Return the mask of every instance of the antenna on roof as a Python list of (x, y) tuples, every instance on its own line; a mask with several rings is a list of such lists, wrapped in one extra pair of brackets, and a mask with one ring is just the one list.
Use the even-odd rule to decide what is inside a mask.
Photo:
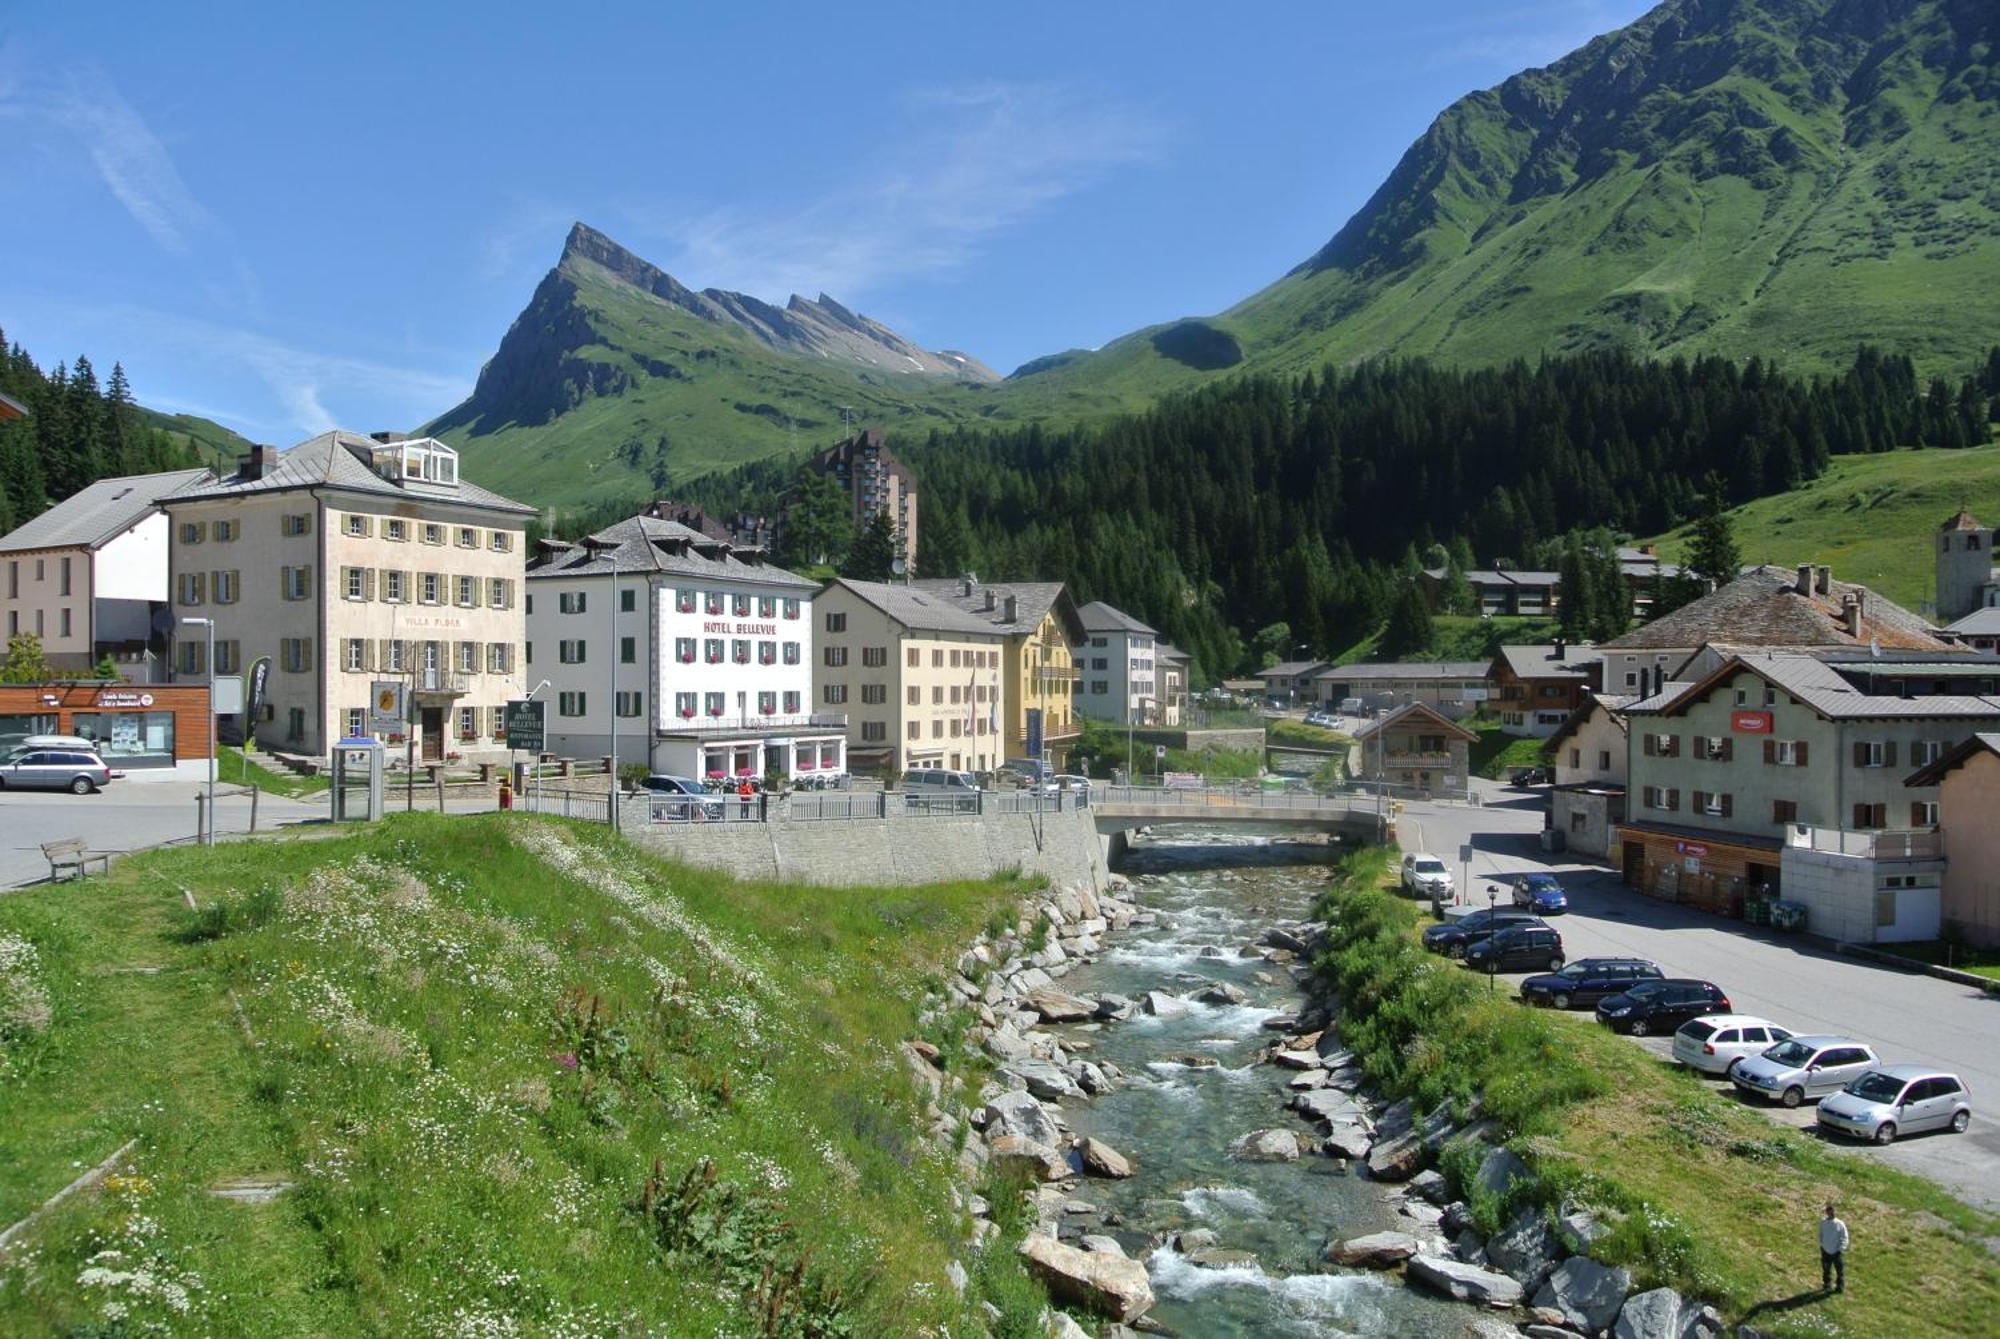
[(1871, 656), (1875, 658), (1879, 658), (1881, 654), (1881, 649), (1879, 643), (1879, 637), (1875, 637), (1871, 636), (1870, 644)]

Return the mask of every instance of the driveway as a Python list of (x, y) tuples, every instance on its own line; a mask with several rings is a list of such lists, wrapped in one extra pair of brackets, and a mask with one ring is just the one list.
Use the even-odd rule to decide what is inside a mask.
[[(1475, 781), (1480, 805), (1409, 804), (1398, 834), (1404, 849), (1425, 849), (1445, 859), (1457, 881), (1461, 844), (1474, 847), (1467, 901), (1484, 906), (1490, 877), (1542, 869), (1558, 875), (1569, 894), (1571, 911), (1550, 921), (1562, 934), (1567, 957), (1636, 956), (1656, 960), (1669, 975), (1709, 979), (1724, 988), (1738, 1011), (1767, 1017), (1798, 1032), (1848, 1034), (1875, 1045), (1885, 1061), (1935, 1064), (1958, 1073), (1972, 1089), (1976, 1115), (1967, 1135), (1915, 1135), (1884, 1150), (1854, 1146), (1856, 1155), (1876, 1158), (1939, 1182), (1968, 1202), (2000, 1213), (2000, 1045), (2000, 996), (1936, 978), (1874, 965), (1793, 938), (1640, 895), (1624, 886), (1610, 869), (1539, 850), (1543, 795)], [(1811, 1126), (1810, 1108), (1773, 1114), (1790, 1124)], [(1637, 1042), (1665, 1056), (1669, 1042), (1649, 1038)]]
[[(0, 791), (0, 888), (45, 880), (49, 870), (39, 843), (81, 836), (93, 852), (128, 852), (179, 840), (192, 841), (197, 829), (196, 797), (205, 789), (202, 783), (176, 781), (123, 785), (116, 781), (100, 793), (80, 797), (64, 792)], [(258, 800), (258, 830), (327, 816), (326, 800), (297, 801), (264, 793)], [(250, 822), (249, 793), (227, 786), (217, 787), (218, 833), (246, 833)]]

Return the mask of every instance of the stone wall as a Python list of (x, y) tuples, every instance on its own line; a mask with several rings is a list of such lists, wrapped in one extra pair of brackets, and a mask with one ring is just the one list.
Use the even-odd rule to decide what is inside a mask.
[(1262, 750), (1265, 746), (1265, 732), (1261, 729), (1221, 729), (1140, 727), (1133, 731), (1135, 742), (1150, 744), (1158, 743), (1198, 753), (1204, 749), (1229, 750)]
[(1011, 868), (1048, 878), (1055, 884), (1102, 890), (1109, 882), (1104, 847), (1088, 810), (1041, 814), (1004, 814), (803, 822), (775, 816), (768, 823), (650, 824), (628, 820), (624, 835), (669, 858), (729, 872), (739, 878), (828, 885), (869, 884), (910, 885), (986, 877)]

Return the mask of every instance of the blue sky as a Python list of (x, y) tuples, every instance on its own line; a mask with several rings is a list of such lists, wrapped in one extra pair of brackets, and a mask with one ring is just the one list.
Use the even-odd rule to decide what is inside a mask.
[(459, 400), (580, 217), (692, 285), (741, 289), (771, 300), (824, 291), (928, 346), (963, 348), (1004, 372), (1040, 353), (1098, 344), (1145, 323), (1226, 308), (1309, 255), (1365, 200), (1409, 144), (1451, 99), (1559, 55), (1645, 12), (1644, 0), (1406, 0), (1392, 5), (876, 5), (598, 6), (385, 4), (152, 6), (11, 0), (0, 52), (0, 327), (47, 366), (85, 352), (103, 369), (122, 359), (144, 403), (211, 416), (255, 438), (284, 444), (333, 424), (364, 430), (411, 427)]

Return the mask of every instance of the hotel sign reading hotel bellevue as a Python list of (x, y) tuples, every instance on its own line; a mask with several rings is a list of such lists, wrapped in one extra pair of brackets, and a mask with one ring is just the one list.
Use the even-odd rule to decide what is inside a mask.
[(739, 637), (776, 637), (778, 633), (778, 624), (722, 620), (709, 620), (702, 624), (703, 633)]

